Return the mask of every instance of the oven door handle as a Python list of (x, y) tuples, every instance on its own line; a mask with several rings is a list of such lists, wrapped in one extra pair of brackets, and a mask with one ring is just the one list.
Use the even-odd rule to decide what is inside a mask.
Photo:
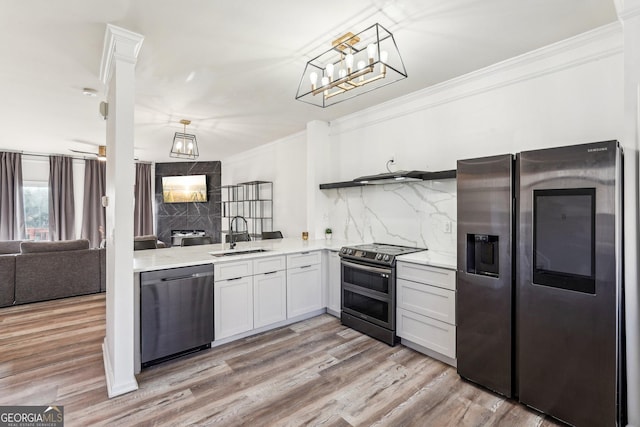
[(382, 275), (387, 275), (387, 278), (391, 273), (391, 269), (380, 268), (351, 262), (343, 260), (342, 259), (342, 264), (346, 266), (363, 270), (375, 273), (378, 273)]

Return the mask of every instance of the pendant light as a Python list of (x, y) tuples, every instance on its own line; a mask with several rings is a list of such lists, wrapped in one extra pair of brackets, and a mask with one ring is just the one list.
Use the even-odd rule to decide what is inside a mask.
[(191, 159), (192, 160), (196, 159), (199, 155), (197, 142), (195, 134), (186, 134), (186, 126), (191, 124), (191, 120), (183, 119), (179, 121), (184, 127), (183, 133), (176, 132), (174, 136), (170, 154), (170, 157), (175, 158)]

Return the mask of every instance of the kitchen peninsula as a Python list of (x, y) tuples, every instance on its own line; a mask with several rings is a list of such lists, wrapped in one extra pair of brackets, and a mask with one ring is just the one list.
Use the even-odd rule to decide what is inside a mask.
[[(207, 300), (213, 299), (213, 317), (214, 337), (210, 346), (215, 347), (226, 343), (310, 318), (326, 312), (340, 316), (340, 263), (337, 254), (340, 248), (353, 242), (320, 239), (307, 241), (289, 238), (237, 243), (236, 249), (229, 249), (228, 245), (219, 244), (136, 251), (134, 255), (135, 312), (135, 368), (137, 374), (148, 360), (140, 356), (145, 352), (140, 343), (150, 343), (156, 348), (162, 345), (148, 337), (149, 327), (145, 331), (144, 310), (150, 306), (158, 306), (157, 302), (142, 299), (145, 277), (153, 276), (158, 280), (164, 273), (172, 277), (184, 277), (179, 272), (191, 271), (195, 266), (206, 267), (213, 272), (213, 278), (209, 278)], [(451, 258), (431, 251), (423, 251), (407, 256), (406, 263), (427, 265), (454, 274), (455, 265)], [(196, 317), (191, 311), (204, 304), (193, 297), (176, 295), (168, 297), (173, 301), (184, 299), (195, 306), (189, 308), (191, 319)], [(168, 312), (186, 310), (158, 308), (151, 318), (162, 317)], [(210, 305), (204, 317), (211, 319)], [(164, 319), (165, 324), (172, 324), (173, 320)], [(213, 282), (213, 295), (211, 295), (211, 282)], [(209, 347), (209, 341), (201, 343)], [(445, 359), (451, 365), (453, 359)], [(160, 278), (159, 282), (170, 280)], [(154, 291), (146, 295), (158, 294)], [(419, 344), (428, 345), (419, 340)]]
[[(192, 246), (140, 251), (134, 252), (134, 268), (135, 326), (134, 363), (136, 374), (144, 367), (190, 351), (222, 344), (319, 315), (326, 311), (327, 292), (336, 294), (340, 289), (327, 289), (325, 250), (337, 251), (343, 242), (324, 240), (307, 241), (296, 239), (274, 239), (261, 241), (239, 242), (234, 250), (223, 244)], [(189, 339), (194, 330), (201, 330), (206, 327), (210, 333)], [(185, 341), (182, 346), (175, 341)]]

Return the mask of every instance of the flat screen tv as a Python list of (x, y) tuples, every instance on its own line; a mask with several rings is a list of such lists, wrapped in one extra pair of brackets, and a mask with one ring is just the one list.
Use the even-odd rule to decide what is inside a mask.
[(168, 176), (162, 177), (162, 185), (163, 199), (164, 203), (207, 202), (207, 194), (206, 175), (189, 175), (187, 176)]

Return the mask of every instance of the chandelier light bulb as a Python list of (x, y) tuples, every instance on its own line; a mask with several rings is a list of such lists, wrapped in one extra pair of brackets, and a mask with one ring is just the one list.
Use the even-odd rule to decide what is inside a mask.
[(312, 90), (315, 89), (317, 81), (318, 76), (316, 72), (311, 72), (309, 76), (311, 82), (312, 88)]
[(343, 68), (342, 67), (339, 71), (339, 78), (341, 79), (345, 77), (346, 77), (347, 73), (347, 71)]
[(382, 51), (380, 52), (381, 68), (381, 73), (384, 74), (386, 73), (386, 63), (388, 59), (388, 52), (386, 51)]
[(374, 61), (375, 57), (376, 49), (376, 45), (374, 44), (369, 44), (367, 47), (367, 53), (370, 64), (371, 63)]
[(181, 150), (182, 148), (182, 141), (178, 140), (176, 143), (176, 148), (177, 150)]
[(325, 86), (329, 84), (329, 78), (327, 76), (323, 76), (321, 80), (322, 86)]
[(334, 64), (332, 63), (328, 63), (326, 66), (326, 71), (327, 75), (331, 81), (333, 79), (334, 69)]
[(354, 58), (353, 54), (350, 53), (345, 56), (345, 60), (348, 72), (350, 73), (353, 68)]

